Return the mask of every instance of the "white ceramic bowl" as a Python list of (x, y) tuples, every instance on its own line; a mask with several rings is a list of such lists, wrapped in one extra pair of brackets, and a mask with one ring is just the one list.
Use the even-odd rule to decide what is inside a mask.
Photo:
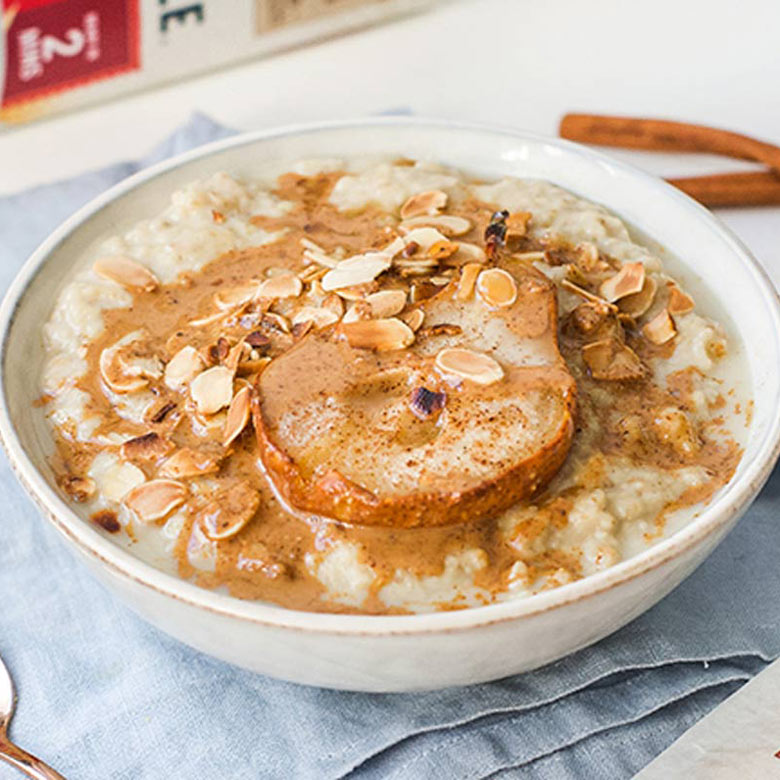
[[(209, 654), (258, 672), (304, 683), (357, 690), (394, 691), (431, 688), (484, 681), (535, 668), (600, 639), (649, 608), (701, 563), (739, 518), (767, 478), (780, 449), (780, 304), (771, 283), (741, 243), (710, 213), (663, 182), (587, 149), (566, 142), (473, 125), (394, 118), (304, 126), (242, 135), (204, 147), (141, 172), (108, 191), (71, 217), (33, 254), (12, 285), (0, 309), (2, 380), (0, 435), (20, 481), (67, 542), (102, 581), (139, 614), (168, 633)], [(186, 182), (219, 170), (250, 176), (267, 165), (310, 156), (393, 155), (436, 160), (488, 178), (509, 175), (546, 178), (608, 207), (686, 262), (687, 269), (670, 264), (692, 290), (722, 303), (715, 316), (730, 315), (732, 333), (748, 344), (747, 357), (756, 407), (745, 453), (733, 479), (692, 523), (647, 551), (594, 576), (525, 599), (461, 611), (415, 616), (373, 616), (314, 614), (245, 601), (204, 590), (151, 567), (112, 542), (79, 517), (59, 493), (46, 458), (52, 447), (47, 430), (29, 410), (39, 385), (42, 357), (40, 330), (58, 291), (88, 245), (134, 222), (161, 211), (172, 190)]]

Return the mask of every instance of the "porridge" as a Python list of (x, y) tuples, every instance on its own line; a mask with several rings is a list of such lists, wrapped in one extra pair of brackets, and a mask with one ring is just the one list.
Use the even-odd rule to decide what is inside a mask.
[(44, 331), (46, 356), (42, 401), (56, 444), (53, 465), (62, 489), (95, 525), (143, 558), (200, 585), (297, 609), (388, 614), (462, 608), (522, 597), (598, 572), (636, 553), (694, 515), (735, 472), (749, 404), (737, 394), (738, 348), (678, 282), (664, 272), (657, 248), (635, 238), (613, 214), (545, 181), (510, 179), (485, 183), (427, 162), (302, 161), (267, 184), (219, 174), (175, 192), (166, 210), (99, 245), (60, 294)]

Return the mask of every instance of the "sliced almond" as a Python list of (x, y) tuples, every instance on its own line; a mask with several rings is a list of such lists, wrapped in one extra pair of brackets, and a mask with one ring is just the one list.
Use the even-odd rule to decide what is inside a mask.
[(88, 477), (81, 477), (71, 475), (60, 478), (58, 481), (63, 490), (75, 501), (81, 503), (86, 501), (94, 495), (96, 490), (96, 486), (94, 480)]
[(624, 264), (618, 273), (602, 282), (599, 289), (600, 295), (610, 302), (614, 302), (624, 297), (640, 292), (644, 284), (645, 278), (645, 269), (642, 263), (636, 262)]
[(507, 232), (507, 237), (520, 238), (526, 236), (528, 225), (532, 217), (531, 212), (515, 212), (509, 214), (505, 221)]
[(219, 541), (233, 536), (245, 527), (258, 510), (260, 503), (260, 496), (258, 491), (252, 488), (248, 482), (241, 481), (218, 495), (216, 499), (209, 503), (198, 515), (198, 524), (205, 536), (214, 541)]
[(445, 192), (438, 190), (431, 190), (416, 194), (407, 199), (401, 208), (400, 212), (401, 218), (405, 220), (411, 218), (424, 215), (435, 215), (446, 206), (448, 197)]
[(642, 289), (638, 292), (621, 298), (618, 304), (620, 311), (633, 317), (639, 317), (649, 310), (654, 300), (657, 290), (657, 284), (654, 278), (646, 275)]
[(147, 379), (139, 375), (131, 376), (126, 373), (122, 364), (119, 359), (119, 351), (123, 345), (119, 344), (105, 349), (100, 353), (99, 366), (101, 377), (108, 388), (114, 393), (121, 394), (136, 392), (144, 388), (148, 383)]
[(242, 308), (246, 306), (246, 303), (230, 308), (220, 310), (215, 313), (207, 315), (188, 321), (188, 326), (193, 327), (204, 327), (228, 318), (229, 317), (240, 312)]
[(170, 442), (154, 432), (152, 432), (127, 440), (121, 445), (120, 452), (123, 459), (128, 460), (156, 460), (164, 456), (173, 446)]
[(293, 327), (306, 322), (311, 322), (315, 328), (320, 329), (333, 324), (339, 320), (339, 316), (330, 309), (321, 307), (305, 306), (293, 313), (291, 320)]
[(303, 288), (303, 284), (299, 277), (291, 273), (284, 273), (272, 277), (261, 283), (257, 292), (257, 297), (261, 298), (274, 299), (292, 298), (297, 297), (301, 294)]
[(461, 274), (456, 294), (456, 298), (461, 301), (469, 300), (473, 292), (477, 278), (482, 270), (483, 266), (479, 263), (467, 263), (461, 270)]
[(391, 264), (391, 258), (383, 252), (370, 252), (355, 256), (342, 261), (334, 268), (324, 275), (321, 281), (322, 286), (325, 291), (332, 291), (356, 286), (372, 281), (383, 272), (389, 269)]
[(694, 301), (689, 295), (683, 292), (675, 283), (667, 283), (668, 293), (667, 309), (670, 314), (677, 315), (688, 313), (694, 309), (695, 305)]
[(260, 324), (263, 328), (285, 334), (290, 334), (291, 330), (290, 324), (287, 318), (282, 315), (268, 311), (263, 314)]
[(98, 275), (129, 288), (151, 291), (159, 286), (158, 280), (152, 272), (134, 260), (122, 255), (113, 255), (100, 258), (93, 264), (93, 269)]
[(364, 302), (370, 307), (370, 317), (377, 319), (392, 317), (400, 312), (406, 304), (407, 299), (407, 295), (404, 290), (396, 289), (388, 289), (367, 295)]
[(447, 215), (422, 215), (404, 220), (399, 226), (405, 230), (410, 230), (417, 227), (428, 226), (438, 229), (450, 236), (458, 236), (466, 233), (471, 229), (472, 225), (470, 221), (462, 217)]
[(511, 274), (501, 268), (491, 268), (480, 273), (476, 281), (476, 287), (478, 295), (489, 307), (509, 307), (516, 301), (518, 292), (517, 284)]
[(401, 315), (401, 319), (406, 323), (413, 332), (416, 332), (421, 326), (424, 320), (424, 313), (419, 309), (413, 309)]
[(666, 343), (675, 337), (677, 332), (674, 322), (667, 309), (663, 309), (648, 322), (642, 329), (643, 334), (652, 344), (661, 345)]
[(376, 288), (376, 283), (367, 283), (365, 284), (358, 285), (337, 289), (336, 294), (344, 300), (349, 301), (361, 301)]
[(123, 498), (123, 502), (143, 523), (149, 523), (162, 519), (176, 508), (185, 502), (188, 494), (186, 486), (178, 481), (166, 479), (156, 479), (144, 483), (130, 490)]
[(584, 345), (582, 352), (583, 358), (593, 377), (600, 380), (625, 381), (640, 379), (645, 375), (645, 369), (639, 357), (626, 345), (614, 338), (610, 338)]
[(428, 249), (427, 253), (428, 257), (432, 258), (438, 261), (442, 260), (451, 256), (457, 252), (459, 247), (458, 243), (445, 240), (436, 242)]
[(214, 297), (214, 302), (221, 311), (229, 310), (241, 305), (247, 303), (257, 297), (260, 286), (260, 281), (255, 281), (242, 286), (218, 291)]
[(224, 366), (215, 366), (202, 372), (191, 381), (190, 388), (190, 396), (195, 403), (199, 414), (204, 415), (210, 415), (229, 405), (232, 399), (233, 372)]
[(458, 244), (458, 251), (447, 264), (452, 264), (453, 261), (460, 264), (467, 262), (478, 263), (482, 263), (486, 262), (486, 255), (483, 249), (475, 244), (460, 242)]
[(488, 355), (467, 349), (461, 348), (445, 348), (438, 353), (435, 360), (436, 368), (446, 376), (455, 376), (469, 380), (481, 385), (489, 385), (501, 380), (504, 376), (504, 372), (500, 364)]
[(579, 286), (565, 278), (560, 281), (560, 287), (588, 301), (605, 306), (611, 311), (615, 311), (617, 307), (603, 298)]
[(342, 331), (352, 347), (370, 349), (378, 351), (389, 351), (402, 349), (414, 342), (414, 333), (407, 324), (396, 318), (376, 319), (341, 324)]
[(192, 346), (187, 345), (179, 350), (166, 365), (164, 373), (164, 382), (169, 389), (178, 390), (189, 383), (205, 368), (205, 363), (199, 352)]
[(321, 304), (322, 308), (331, 311), (337, 318), (341, 318), (344, 313), (344, 303), (342, 298), (336, 293), (332, 293), (325, 296)]
[(160, 469), (159, 475), (175, 479), (180, 479), (201, 476), (218, 471), (219, 463), (216, 459), (200, 451), (188, 448), (182, 448), (177, 451), (166, 460)]
[(585, 272), (600, 271), (605, 270), (610, 267), (601, 259), (598, 247), (593, 242), (583, 242), (576, 247), (577, 257), (577, 263)]
[(227, 446), (232, 443), (243, 430), (249, 421), (250, 411), (250, 387), (246, 385), (239, 389), (232, 399), (227, 415), (224, 432), (223, 445)]
[(235, 374), (241, 361), (251, 353), (252, 347), (242, 339), (228, 350), (227, 354), (222, 361), (224, 366), (230, 371)]

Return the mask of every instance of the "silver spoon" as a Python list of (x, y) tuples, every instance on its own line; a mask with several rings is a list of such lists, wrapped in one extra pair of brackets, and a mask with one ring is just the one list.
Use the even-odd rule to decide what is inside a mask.
[(7, 732), (14, 710), (16, 699), (12, 681), (7, 669), (0, 658), (0, 758), (7, 762), (35, 780), (66, 780), (63, 776), (32, 755), (14, 745), (9, 739)]

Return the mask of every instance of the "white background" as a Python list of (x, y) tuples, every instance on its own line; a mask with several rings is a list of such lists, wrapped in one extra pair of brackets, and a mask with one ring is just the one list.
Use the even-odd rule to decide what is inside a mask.
[[(572, 110), (666, 117), (721, 126), (780, 143), (780, 0), (463, 0), (444, 4), (424, 14), (316, 45), (0, 134), (0, 192), (9, 192), (143, 154), (197, 109), (234, 128), (249, 129), (302, 121), (362, 115), (406, 107), (417, 114), (494, 123), (555, 135), (560, 115)], [(725, 211), (720, 214), (744, 238), (780, 285), (780, 207)], [(615, 151), (617, 155), (663, 175), (738, 169), (745, 166), (713, 158)]]

